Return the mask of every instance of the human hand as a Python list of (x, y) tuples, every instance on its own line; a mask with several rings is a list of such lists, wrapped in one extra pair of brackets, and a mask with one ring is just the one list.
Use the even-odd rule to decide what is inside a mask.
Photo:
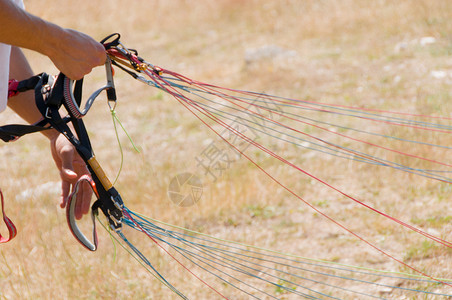
[(69, 78), (75, 80), (81, 79), (86, 74), (90, 73), (93, 68), (104, 64), (106, 60), (106, 52), (103, 45), (87, 35), (71, 29), (64, 29), (56, 44), (58, 46), (49, 47), (47, 54), (58, 69)]
[[(63, 135), (59, 134), (50, 139), (52, 155), (60, 174), (62, 182), (62, 192), (60, 202), (60, 207), (65, 209), (70, 192), (73, 188), (81, 176), (86, 175), (90, 175), (86, 165), (73, 146)], [(83, 215), (88, 213), (90, 208), (90, 204), (93, 192), (89, 184), (84, 180), (80, 185), (75, 206), (75, 218), (79, 220)]]

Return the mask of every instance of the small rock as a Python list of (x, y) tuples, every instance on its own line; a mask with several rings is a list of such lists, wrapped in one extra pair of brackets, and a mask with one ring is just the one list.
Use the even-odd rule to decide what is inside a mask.
[(288, 50), (275, 45), (266, 45), (261, 47), (253, 49), (247, 49), (245, 53), (245, 62), (248, 64), (261, 61), (267, 60), (271, 60), (277, 58), (290, 58), (296, 56), (296, 51), (292, 50)]
[(443, 70), (432, 70), (431, 73), (430, 73), (433, 78), (438, 79), (442, 79), (446, 77), (447, 76), (447, 72)]
[(422, 38), (421, 38), (419, 42), (421, 46), (425, 46), (430, 45), (436, 43), (436, 38), (432, 37), (424, 37)]
[(440, 236), (440, 232), (438, 230), (431, 228), (429, 228), (425, 231), (429, 234), (435, 236)]
[(394, 50), (396, 53), (400, 53), (406, 50), (407, 50), (408, 46), (409, 45), (405, 42), (400, 42), (399, 44), (398, 42), (394, 48)]
[(381, 287), (378, 292), (379, 292), (380, 295), (390, 294), (391, 293), (393, 289), (389, 287)]

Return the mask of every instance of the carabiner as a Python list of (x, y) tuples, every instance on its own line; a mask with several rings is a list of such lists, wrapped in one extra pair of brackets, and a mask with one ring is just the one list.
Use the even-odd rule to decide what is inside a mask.
[(86, 248), (91, 251), (96, 251), (98, 243), (97, 233), (96, 229), (95, 218), (95, 214), (98, 211), (91, 210), (91, 217), (93, 225), (93, 242), (90, 241), (82, 232), (79, 228), (76, 221), (75, 216), (75, 207), (77, 194), (79, 190), (81, 183), (85, 182), (89, 183), (94, 193), (97, 195), (97, 193), (94, 182), (88, 175), (84, 175), (78, 180), (73, 189), (72, 193), (69, 197), (66, 209), (66, 215), (69, 228), (75, 238)]

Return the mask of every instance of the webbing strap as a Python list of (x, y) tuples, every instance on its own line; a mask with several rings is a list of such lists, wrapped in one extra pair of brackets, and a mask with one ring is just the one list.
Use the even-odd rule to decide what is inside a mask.
[(33, 90), (39, 81), (40, 79), (41, 74), (30, 77), (31, 78), (25, 79), (27, 80), (18, 81), (14, 79), (9, 80), (8, 85), (8, 98), (15, 96), (20, 93), (23, 92), (30, 90)]
[[(49, 127), (45, 127), (49, 124), (45, 119), (33, 124), (29, 125), (19, 124), (15, 124), (0, 126), (0, 139), (5, 142), (9, 142), (16, 141), (20, 137), (27, 134), (32, 133), (39, 132), (44, 130), (51, 129)], [(25, 80), (19, 81), (13, 79), (9, 80), (8, 91), (8, 98), (13, 97), (19, 94), (19, 93), (31, 90), (34, 90), (43, 77), (45, 77), (46, 81), (49, 76), (45, 73), (41, 73), (41, 74), (33, 76)], [(49, 89), (42, 92), (48, 92), (51, 90)]]
[(8, 99), (12, 97), (17, 95), (19, 93), (18, 88), (19, 81), (18, 81), (14, 79), (10, 79), (8, 83)]
[(5, 243), (11, 240), (16, 236), (17, 232), (17, 230), (15, 226), (11, 220), (6, 216), (4, 209), (4, 200), (3, 195), (1, 189), (0, 191), (1, 203), (1, 207), (3, 216), (3, 220), (7, 227), (9, 232), (9, 237), (7, 238), (3, 237), (0, 233), (0, 243)]
[[(4, 141), (5, 142), (11, 142), (16, 140), (20, 137), (27, 134), (32, 133), (38, 132), (50, 129), (51, 128), (43, 127), (39, 122), (38, 124), (32, 125), (13, 124), (9, 125), (0, 126), (0, 139)], [(47, 124), (47, 122), (44, 123)]]

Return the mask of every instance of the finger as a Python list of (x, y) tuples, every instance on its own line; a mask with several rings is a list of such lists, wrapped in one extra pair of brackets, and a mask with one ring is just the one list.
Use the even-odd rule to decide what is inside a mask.
[(70, 70), (68, 74), (66, 76), (73, 80), (81, 80), (85, 75), (90, 73), (92, 70), (92, 68), (88, 66), (84, 67), (80, 66), (79, 69), (75, 70), (75, 69)]
[[(79, 219), (84, 215), (82, 214), (87, 214), (89, 211), (91, 199), (93, 193), (91, 187), (89, 183), (85, 181), (83, 181), (80, 186), (79, 192), (77, 196), (78, 200), (78, 204), (76, 212), (76, 218)], [(75, 161), (74, 164), (74, 168), (79, 178), (84, 175), (90, 175), (90, 174), (85, 164)]]
[(84, 195), (86, 191), (87, 188), (85, 180), (80, 183), (78, 194), (77, 192), (77, 198), (75, 210), (75, 216), (77, 220), (81, 219), (83, 215), (84, 202), (85, 200)]
[(85, 182), (85, 188), (83, 192), (83, 196), (82, 214), (88, 214), (90, 209), (91, 200), (92, 198), (93, 192), (89, 183)]
[(76, 198), (75, 208), (74, 215), (77, 220), (80, 220), (82, 217), (82, 210), (81, 208), (83, 204), (83, 198), (82, 196), (83, 192), (83, 188), (84, 182), (82, 182), (77, 193)]
[(60, 206), (61, 208), (65, 208), (68, 200), (68, 198), (70, 191), (70, 186), (71, 186), (69, 182), (63, 180), (62, 183), (62, 191), (61, 195)]
[(89, 212), (92, 194), (93, 193), (89, 183), (84, 181), (81, 187), (81, 192), (79, 195), (80, 204), (79, 202), (78, 210), (76, 213), (76, 218), (80, 219), (83, 215), (88, 213)]
[(68, 145), (67, 146), (63, 146), (60, 152), (61, 161), (62, 165), (61, 174), (62, 179), (68, 181), (72, 181), (76, 179), (78, 177), (76, 172), (75, 172), (73, 167), (74, 151), (73, 147), (72, 147)]

